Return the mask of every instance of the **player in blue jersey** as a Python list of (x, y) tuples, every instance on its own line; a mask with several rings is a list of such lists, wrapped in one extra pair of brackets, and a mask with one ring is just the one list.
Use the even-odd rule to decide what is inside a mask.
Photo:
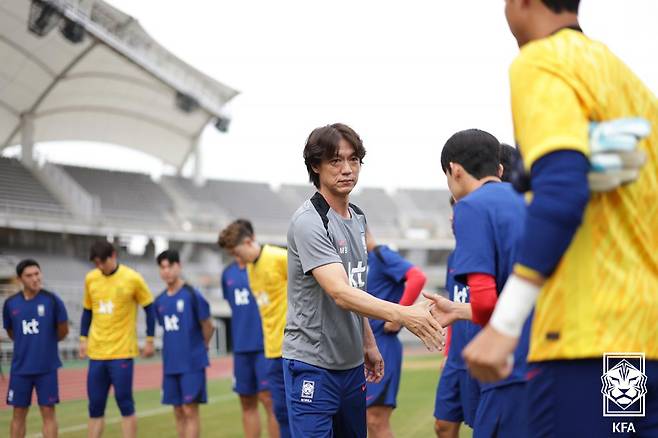
[(186, 283), (181, 277), (181, 266), (179, 254), (176, 250), (167, 250), (158, 255), (157, 261), (162, 279), (168, 287), (155, 299), (155, 311), (158, 322), (164, 328), (163, 341), (163, 390), (162, 403), (173, 405), (177, 429), (179, 438), (198, 438), (200, 434), (200, 421), (198, 403), (207, 403), (206, 380), (206, 368), (209, 364), (207, 351), (209, 342), (214, 330), (211, 318), (209, 305), (201, 293)]
[[(402, 361), (402, 345), (397, 336), (402, 326), (393, 322), (387, 322), (370, 318), (369, 322), (379, 350), (384, 360), (386, 370), (381, 381), (377, 382), (367, 382), (367, 389), (366, 400), (368, 436), (375, 438), (387, 438), (393, 436), (390, 421), (393, 410), (396, 406), (396, 400), (400, 382)], [(368, 253), (368, 273), (367, 278), (368, 292), (378, 298), (386, 301), (408, 306), (414, 304), (426, 282), (426, 276), (422, 271), (386, 245), (378, 245), (369, 229), (366, 233), (366, 241)]]
[[(439, 311), (443, 312), (442, 326), (449, 325), (458, 320), (470, 320), (482, 327), (488, 322), (503, 286), (511, 273), (522, 233), (526, 212), (524, 200), (509, 184), (500, 180), (503, 170), (500, 164), (500, 143), (492, 134), (476, 129), (457, 132), (447, 141), (442, 151), (441, 164), (447, 178), (449, 188), (456, 201), (454, 208), (454, 229), (456, 245), (452, 260), (454, 280), (469, 287), (470, 303), (455, 302), (436, 295), (426, 295), (434, 300)], [(514, 354), (514, 366), (510, 377), (498, 382), (482, 384), (480, 399), (474, 422), (474, 437), (527, 437), (525, 389), (530, 318), (525, 323), (522, 337)]]
[[(221, 283), (224, 297), (228, 302), (232, 310), (231, 323), (231, 336), (233, 348), (234, 366), (234, 391), (239, 395), (242, 409), (242, 418), (245, 438), (256, 438), (260, 436), (261, 430), (258, 402), (260, 401), (267, 413), (267, 422), (269, 437), (274, 438), (279, 436), (278, 424), (272, 410), (272, 402), (267, 383), (267, 361), (264, 355), (262, 328), (258, 307), (250, 289), (246, 267), (241, 265), (236, 261), (225, 268), (222, 274)], [(245, 225), (253, 230), (249, 221), (241, 220)]]
[(55, 413), (55, 406), (59, 401), (57, 369), (62, 365), (58, 353), (57, 343), (68, 335), (68, 318), (64, 304), (58, 296), (42, 288), (42, 276), (40, 266), (35, 260), (27, 259), (18, 263), (16, 273), (24, 288), (6, 300), (3, 307), (3, 325), (14, 345), (7, 399), (7, 404), (13, 406), (13, 414), (10, 426), (9, 436), (13, 438), (24, 437), (26, 432), (26, 420), (31, 401), (33, 389), (36, 389), (38, 403), (43, 421), (42, 434), (45, 438), (57, 437), (58, 429)]
[[(470, 321), (460, 321), (453, 322), (450, 328), (450, 341), (446, 348), (446, 357), (437, 389), (434, 414), (436, 435), (440, 438), (455, 438), (459, 436), (459, 429), (462, 422), (473, 427), (480, 394), (480, 384), (468, 372), (461, 355), (462, 350), (479, 331), (479, 326)], [(454, 252), (448, 257), (445, 287), (451, 301), (461, 303), (470, 303), (470, 292), (468, 286), (455, 280)], [(449, 202), (454, 207), (454, 199), (451, 195)], [(454, 223), (452, 214), (449, 222)]]

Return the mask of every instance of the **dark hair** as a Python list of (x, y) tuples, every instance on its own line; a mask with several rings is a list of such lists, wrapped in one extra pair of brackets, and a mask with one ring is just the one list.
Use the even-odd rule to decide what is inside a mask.
[(468, 129), (456, 133), (448, 139), (441, 153), (441, 165), (444, 172), (446, 173), (450, 172), (450, 162), (460, 164), (464, 169), (467, 172), (476, 179), (480, 179), (489, 176), (498, 176), (499, 156), (499, 151), (500, 143), (491, 133), (477, 129)]
[(89, 260), (93, 262), (97, 257), (102, 262), (103, 262), (112, 256), (116, 251), (113, 245), (109, 241), (105, 240), (100, 240), (93, 243), (90, 249)]
[[(218, 239), (218, 244), (220, 248), (230, 250), (241, 244), (244, 239), (249, 237), (253, 238), (254, 236), (253, 229), (250, 222), (239, 219), (230, 224), (224, 229), (221, 232)], [(246, 226), (244, 222), (247, 222)]]
[(520, 154), (517, 148), (505, 143), (501, 143), (500, 146), (499, 161), (503, 168), (503, 175), (501, 176), (501, 180), (507, 182), (511, 182), (512, 173), (518, 160), (520, 159)]
[(319, 175), (313, 169), (314, 166), (319, 166), (322, 160), (329, 160), (337, 155), (339, 146), (339, 142), (341, 138), (348, 142), (354, 147), (356, 156), (358, 157), (361, 165), (366, 154), (366, 150), (359, 135), (350, 127), (341, 123), (336, 123), (314, 129), (309, 136), (304, 147), (303, 155), (310, 181), (316, 188), (320, 187)]
[(167, 249), (159, 254), (156, 259), (158, 266), (162, 263), (162, 261), (166, 260), (171, 264), (177, 263), (180, 264), (180, 258), (179, 253), (177, 250), (171, 249)]
[(233, 221), (243, 226), (251, 235), (253, 238), (254, 233), (254, 229), (252, 224), (249, 220), (242, 218), (240, 218)]
[(542, 0), (542, 3), (552, 11), (556, 13), (566, 12), (570, 12), (577, 13), (578, 11), (580, 0)]
[(24, 259), (19, 262), (16, 267), (16, 273), (18, 277), (22, 277), (21, 276), (25, 269), (32, 266), (36, 266), (40, 271), (40, 266), (36, 260), (32, 259)]

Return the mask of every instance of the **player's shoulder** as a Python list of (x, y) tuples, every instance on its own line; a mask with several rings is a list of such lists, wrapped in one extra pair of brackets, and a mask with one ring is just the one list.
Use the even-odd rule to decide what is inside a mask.
[(3, 305), (4, 306), (9, 307), (10, 305), (14, 305), (20, 302), (19, 298), (23, 295), (21, 291), (16, 291), (18, 292), (15, 292), (6, 299)]
[(156, 304), (158, 304), (165, 300), (167, 295), (167, 290), (165, 289), (162, 291), (155, 297), (154, 302)]
[(98, 268), (94, 268), (87, 272), (87, 273), (85, 277), (85, 281), (87, 282), (95, 280), (101, 277), (102, 275), (101, 271)]
[(322, 215), (324, 212), (325, 218), (328, 211), (319, 211), (314, 204), (310, 200), (306, 200), (296, 211), (292, 216), (289, 230), (294, 231), (298, 229), (302, 229), (306, 230), (311, 229), (314, 227), (318, 227), (323, 228)]
[(264, 249), (266, 249), (268, 255), (278, 258), (283, 257), (287, 257), (287, 249), (274, 245), (268, 244), (264, 246)]
[(44, 297), (48, 299), (59, 303), (63, 303), (61, 299), (58, 295), (58, 294), (52, 291), (44, 289), (41, 289), (40, 294), (43, 294)]
[(532, 67), (550, 71), (558, 69), (562, 71), (573, 66), (574, 62), (586, 53), (590, 56), (611, 56), (612, 53), (605, 44), (591, 39), (578, 30), (567, 28), (547, 37), (532, 41), (524, 45), (510, 67), (511, 75), (526, 73), (528, 68)]

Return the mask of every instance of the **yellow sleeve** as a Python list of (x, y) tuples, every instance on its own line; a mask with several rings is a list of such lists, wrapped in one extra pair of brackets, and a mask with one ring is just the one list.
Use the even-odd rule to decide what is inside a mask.
[(92, 302), (89, 289), (89, 282), (90, 282), (88, 277), (86, 277), (85, 280), (84, 292), (83, 297), (83, 309), (90, 310), (92, 310)]
[(525, 168), (529, 171), (534, 163), (543, 156), (558, 150), (575, 150), (589, 157), (588, 129), (589, 119), (574, 89), (566, 80), (555, 73), (527, 62), (516, 61), (510, 69), (511, 95), (515, 137), (523, 157)]
[(134, 282), (135, 288), (135, 298), (140, 306), (144, 307), (152, 303), (154, 300), (153, 296), (142, 276), (136, 273)]

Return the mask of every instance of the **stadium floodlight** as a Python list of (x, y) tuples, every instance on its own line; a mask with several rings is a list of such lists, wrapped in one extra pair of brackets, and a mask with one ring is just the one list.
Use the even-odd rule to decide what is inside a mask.
[(84, 27), (80, 24), (68, 19), (64, 19), (60, 31), (65, 38), (69, 41), (75, 44), (79, 43), (83, 41), (85, 35), (85, 31)]
[(217, 130), (223, 133), (229, 132), (228, 131), (231, 120), (230, 118), (222, 116), (221, 116), (216, 119), (216, 120), (214, 125)]
[(186, 113), (190, 113), (194, 111), (200, 107), (199, 102), (193, 97), (187, 94), (180, 92), (176, 92), (176, 106), (182, 111)]
[(60, 14), (55, 6), (49, 4), (42, 0), (33, 0), (31, 4), (28, 20), (28, 29), (35, 34), (41, 37), (45, 36), (47, 34), (57, 25), (61, 18)]

